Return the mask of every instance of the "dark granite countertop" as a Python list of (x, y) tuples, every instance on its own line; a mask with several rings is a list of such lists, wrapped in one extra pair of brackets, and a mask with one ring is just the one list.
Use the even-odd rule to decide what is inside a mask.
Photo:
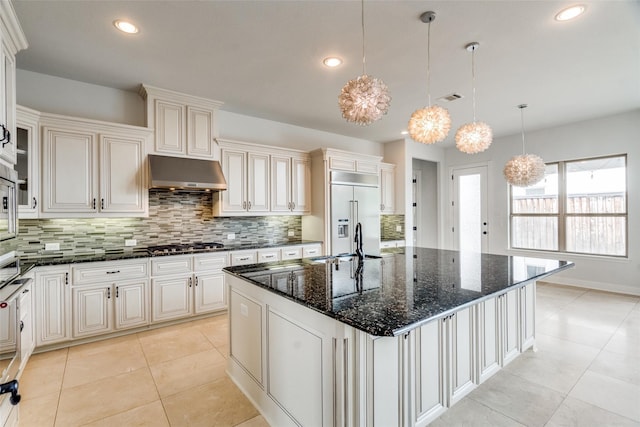
[(218, 252), (225, 252), (241, 250), (252, 250), (313, 244), (320, 244), (323, 242), (297, 239), (285, 242), (275, 243), (246, 243), (228, 244), (221, 248), (192, 251), (155, 254), (151, 254), (145, 246), (140, 246), (130, 249), (108, 251), (97, 253), (88, 253), (70, 254), (58, 253), (58, 254), (23, 257), (19, 258), (24, 265), (41, 266), (45, 266), (76, 263), (125, 260), (138, 258), (159, 257), (175, 255), (188, 255)]
[(496, 255), (411, 247), (405, 247), (382, 253), (383, 257), (366, 259), (359, 271), (356, 259), (340, 262), (336, 270), (336, 264), (321, 262), (326, 259), (318, 258), (229, 267), (225, 271), (375, 336), (397, 336), (430, 321), (444, 317), (462, 308), (496, 296), (574, 266), (572, 262), (527, 257)]

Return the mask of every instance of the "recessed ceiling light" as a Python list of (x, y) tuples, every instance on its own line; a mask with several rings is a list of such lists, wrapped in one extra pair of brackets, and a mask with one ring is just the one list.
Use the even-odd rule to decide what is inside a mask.
[(555, 19), (558, 21), (565, 21), (573, 19), (580, 15), (584, 13), (587, 7), (583, 5), (575, 5), (570, 7), (569, 7), (562, 10), (556, 14)]
[(137, 26), (127, 21), (121, 20), (117, 20), (113, 22), (113, 23), (116, 28), (121, 31), (130, 34), (134, 34), (139, 32), (139, 30)]
[(343, 61), (340, 58), (336, 57), (328, 57), (323, 60), (323, 64), (328, 67), (333, 68), (338, 66), (342, 64)]
[(402, 131), (401, 132), (402, 135), (407, 135), (408, 133), (408, 131), (406, 130), (404, 130)]

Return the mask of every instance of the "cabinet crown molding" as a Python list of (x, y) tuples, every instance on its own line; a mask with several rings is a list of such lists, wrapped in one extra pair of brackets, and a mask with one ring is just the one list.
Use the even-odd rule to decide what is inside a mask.
[(150, 98), (157, 98), (170, 99), (174, 101), (194, 106), (200, 106), (206, 108), (219, 109), (225, 102), (210, 99), (193, 95), (186, 94), (171, 90), (156, 87), (145, 84), (141, 84), (138, 92), (141, 97), (146, 100)]
[(2, 22), (2, 28), (5, 29), (8, 36), (9, 43), (7, 44), (14, 56), (18, 52), (27, 48), (28, 46), (28, 42), (17, 17), (16, 13), (11, 1), (7, 0), (2, 0), (0, 3), (0, 18)]
[(312, 151), (311, 154), (312, 156), (321, 155), (326, 159), (333, 157), (346, 158), (362, 161), (370, 162), (375, 163), (381, 163), (383, 158), (382, 156), (378, 156), (366, 154), (350, 152), (349, 151), (331, 148), (323, 148)]
[(216, 138), (215, 140), (218, 144), (220, 148), (244, 151), (259, 152), (275, 155), (286, 155), (292, 157), (299, 155), (307, 159), (309, 154), (307, 151), (296, 149), (247, 142), (223, 138)]
[[(49, 125), (58, 126), (68, 126), (74, 129), (82, 129), (97, 133), (108, 133), (121, 132), (131, 136), (134, 134), (142, 136), (146, 138), (152, 134), (153, 130), (149, 128), (118, 123), (108, 122), (90, 119), (40, 112), (40, 124), (43, 128)], [(37, 111), (28, 109), (33, 113), (38, 113)]]

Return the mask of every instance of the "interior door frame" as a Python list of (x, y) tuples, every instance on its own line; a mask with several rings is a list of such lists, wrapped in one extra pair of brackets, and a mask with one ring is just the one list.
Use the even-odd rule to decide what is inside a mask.
[(490, 197), (489, 190), (490, 170), (490, 162), (476, 163), (449, 167), (450, 197), (450, 201), (449, 205), (450, 209), (450, 224), (451, 248), (454, 250), (459, 250), (459, 245), (456, 231), (458, 223), (458, 209), (459, 203), (457, 199), (458, 193), (455, 177), (457, 173), (459, 177), (461, 171), (480, 171), (485, 178), (481, 185), (481, 190), (483, 190), (482, 199), (482, 222), (485, 223), (481, 243), (482, 253), (487, 252), (489, 248), (489, 233), (491, 224), (488, 217)]

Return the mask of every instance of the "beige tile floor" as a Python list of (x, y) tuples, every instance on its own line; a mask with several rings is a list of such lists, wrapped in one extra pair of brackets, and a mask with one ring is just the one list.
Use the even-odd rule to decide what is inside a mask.
[[(30, 361), (21, 381), (22, 402), (20, 427), (73, 426), (226, 426), (263, 427), (268, 425), (252, 405), (225, 375), (228, 325), (226, 315), (36, 355)], [(539, 283), (537, 297), (537, 352), (528, 351), (484, 383), (434, 422), (433, 426), (640, 426), (640, 298), (563, 286)]]

